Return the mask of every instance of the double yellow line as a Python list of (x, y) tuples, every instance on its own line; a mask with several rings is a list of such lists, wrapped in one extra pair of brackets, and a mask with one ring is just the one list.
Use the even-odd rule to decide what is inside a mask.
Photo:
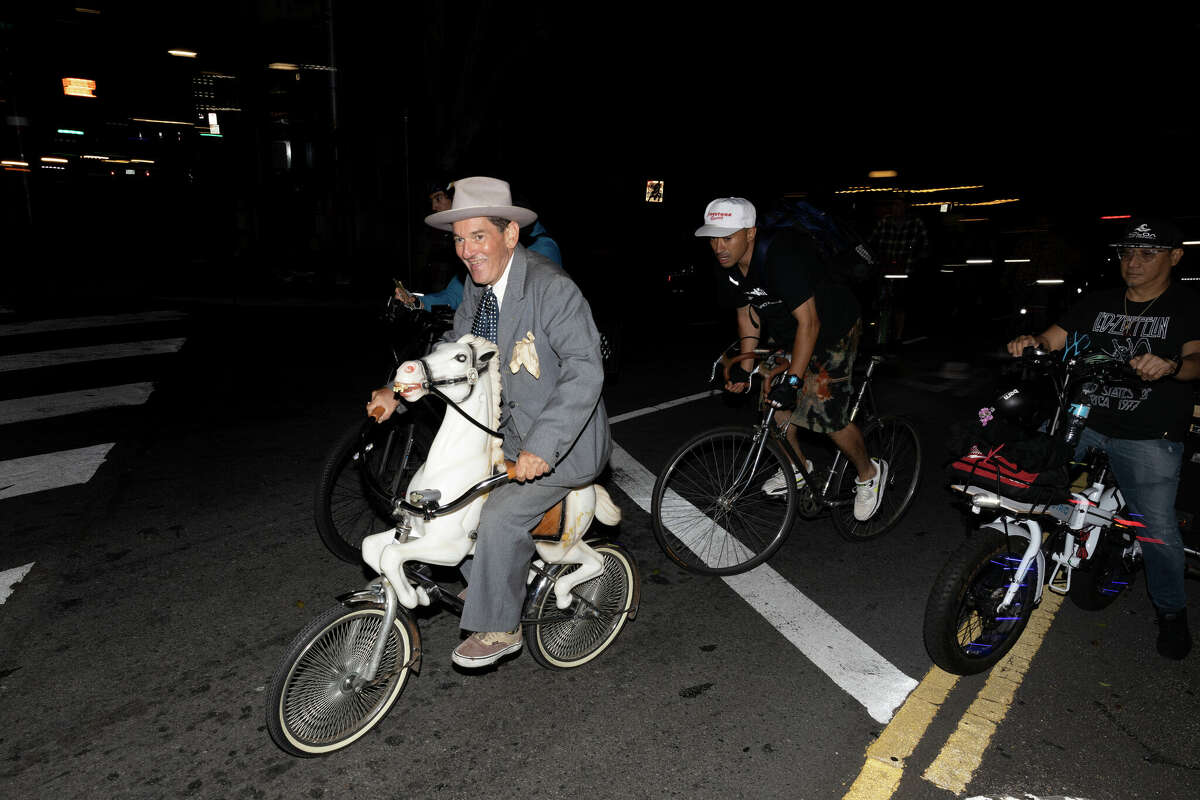
[[(1024, 631), (1013, 647), (992, 669), (987, 680), (934, 760), (923, 773), (922, 778), (957, 795), (963, 792), (981, 763), (984, 752), (1011, 705), (1017, 690), (1062, 603), (1062, 595), (1047, 590)], [(934, 666), (909, 696), (876, 741), (867, 748), (864, 767), (842, 800), (888, 800), (896, 791), (903, 776), (907, 761), (958, 681), (958, 677)]]

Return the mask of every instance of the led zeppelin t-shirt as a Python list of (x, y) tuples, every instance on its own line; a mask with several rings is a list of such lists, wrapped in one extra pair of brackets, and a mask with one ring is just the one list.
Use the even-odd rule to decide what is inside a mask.
[[(1066, 312), (1057, 324), (1067, 332), (1066, 357), (1092, 352), (1102, 352), (1125, 362), (1146, 352), (1169, 360), (1178, 357), (1185, 342), (1200, 340), (1200, 298), (1174, 281), (1164, 293), (1148, 303), (1125, 301), (1125, 288), (1097, 292), (1087, 296)], [(1123, 439), (1167, 439), (1181, 442), (1185, 437), (1193, 406), (1193, 385), (1169, 377), (1147, 383), (1133, 383), (1127, 386), (1101, 386), (1092, 398), (1088, 425), (1102, 434)]]

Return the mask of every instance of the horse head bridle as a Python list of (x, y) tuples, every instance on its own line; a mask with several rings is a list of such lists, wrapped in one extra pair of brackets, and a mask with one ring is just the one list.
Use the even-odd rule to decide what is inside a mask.
[(428, 377), (433, 374), (424, 357), (415, 360), (420, 363), (426, 378), (420, 383), (421, 388), (427, 389), (430, 393), (443, 401), (475, 426), (492, 436), (498, 438), (503, 438), (503, 434), (484, 425), (465, 412), (458, 404), (437, 387), (467, 383), (472, 387), (480, 381), (477, 365), (486, 364), (497, 352), (489, 351), (481, 355), (479, 360), (469, 368), (464, 375), (451, 378), (432, 380)]

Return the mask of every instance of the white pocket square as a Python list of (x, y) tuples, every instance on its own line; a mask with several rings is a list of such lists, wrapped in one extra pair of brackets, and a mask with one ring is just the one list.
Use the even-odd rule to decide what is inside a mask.
[(535, 379), (540, 379), (540, 366), (537, 352), (534, 343), (535, 338), (531, 331), (527, 331), (526, 336), (514, 344), (512, 358), (509, 363), (509, 369), (514, 375), (523, 365)]

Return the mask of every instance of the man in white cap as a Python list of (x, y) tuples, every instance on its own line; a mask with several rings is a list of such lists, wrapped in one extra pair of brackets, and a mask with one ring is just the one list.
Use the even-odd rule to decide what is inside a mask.
[[(464, 668), (480, 668), (519, 651), (522, 645), (519, 623), (534, 544), (529, 533), (545, 511), (561, 500), (570, 489), (592, 483), (607, 463), (612, 445), (601, 393), (604, 379), (599, 336), (591, 311), (577, 286), (556, 263), (519, 245), (520, 228), (536, 221), (537, 213), (513, 205), (508, 183), (494, 178), (474, 177), (457, 180), (451, 209), (426, 216), (427, 225), (452, 232), (454, 244), (470, 275), (446, 342), (472, 332), (496, 342), (504, 364), (518, 341), (532, 331), (541, 367), (537, 378), (524, 367), (515, 373), (502, 368), (502, 423), (505, 457), (516, 462), (516, 481), (492, 490), (483, 506), (461, 625), (473, 633), (456, 648), (451, 659)], [(374, 392), (367, 413), (377, 408), (390, 415), (398, 403), (389, 387)]]
[[(882, 459), (869, 457), (860, 429), (849, 419), (853, 366), (861, 325), (857, 300), (848, 288), (829, 279), (829, 267), (810, 237), (792, 229), (772, 233), (769, 241), (757, 241), (756, 208), (743, 197), (714, 199), (705, 210), (705, 224), (694, 232), (697, 237), (707, 237), (725, 278), (719, 282), (722, 305), (735, 309), (742, 353), (752, 351), (769, 335), (790, 353), (791, 366), (768, 396), (780, 409), (776, 422), (787, 425), (788, 442), (803, 459), (796, 424), (829, 436), (857, 470), (854, 517), (861, 522), (869, 519), (877, 512), (887, 482), (888, 464)], [(793, 466), (793, 475), (777, 474), (763, 483), (762, 490), (771, 495), (785, 492), (787, 479), (803, 485), (804, 475)], [(749, 377), (741, 366), (733, 368), (738, 376), (724, 387), (733, 393), (749, 390)], [(813, 463), (804, 459), (809, 471)]]

